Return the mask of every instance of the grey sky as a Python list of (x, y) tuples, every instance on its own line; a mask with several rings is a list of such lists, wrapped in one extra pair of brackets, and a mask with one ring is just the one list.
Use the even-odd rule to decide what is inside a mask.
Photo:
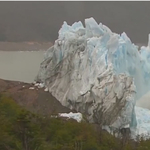
[(130, 38), (134, 43), (147, 43), (148, 34), (150, 33), (150, 2), (129, 2), (131, 1), (125, 2), (100, 2), (102, 1), (96, 2), (64, 2), (60, 1), (54, 2), (51, 1), (47, 2), (19, 2), (0, 2), (0, 40), (9, 41), (53, 41), (57, 38), (59, 29), (64, 21), (68, 21), (68, 24), (72, 24), (73, 22), (81, 20), (83, 22), (85, 18), (94, 17), (97, 22), (101, 22), (109, 27), (113, 32), (122, 33), (124, 30)]

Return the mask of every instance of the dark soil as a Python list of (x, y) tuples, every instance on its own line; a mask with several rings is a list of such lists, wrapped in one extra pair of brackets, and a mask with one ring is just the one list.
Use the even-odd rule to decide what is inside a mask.
[[(9, 81), (0, 79), (0, 91), (1, 93), (5, 93), (13, 98), (19, 105), (24, 107), (29, 110), (33, 112), (45, 115), (55, 114), (60, 113), (66, 112), (70, 112), (71, 110), (61, 105), (61, 103), (48, 92), (46, 92), (45, 93), (44, 88), (40, 88), (36, 87), (31, 83), (31, 84), (15, 81)], [(34, 89), (29, 89), (30, 87), (34, 87)]]

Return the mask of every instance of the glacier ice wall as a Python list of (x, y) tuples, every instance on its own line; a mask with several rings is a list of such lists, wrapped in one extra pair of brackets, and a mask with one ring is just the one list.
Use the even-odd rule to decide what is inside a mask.
[(150, 90), (150, 41), (147, 47), (142, 47), (139, 51), (137, 46), (133, 44), (125, 33), (119, 34), (114, 33), (106, 26), (101, 23), (99, 24), (92, 18), (85, 19), (85, 28), (80, 21), (75, 23), (71, 26), (64, 22), (64, 23), (59, 31), (59, 35), (53, 46), (48, 49), (44, 57), (44, 60), (41, 64), (39, 72), (36, 79), (37, 82), (42, 82), (52, 95), (58, 99), (63, 105), (76, 110), (84, 114), (90, 122), (99, 123), (103, 125), (110, 125), (118, 128), (122, 128), (128, 125), (136, 127), (136, 119), (134, 106), (137, 100), (144, 94)]

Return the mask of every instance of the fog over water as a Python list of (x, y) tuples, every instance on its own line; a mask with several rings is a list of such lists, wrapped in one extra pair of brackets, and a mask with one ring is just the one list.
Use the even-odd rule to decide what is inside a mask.
[(0, 78), (2, 79), (18, 81), (21, 81), (30, 83), (34, 81), (34, 79), (38, 72), (40, 67), (40, 63), (41, 63), (44, 57), (43, 56), (45, 51), (20, 51), (22, 52), (16, 51), (0, 51)]
[(146, 2), (138, 1), (109, 1), (111, 2), (105, 1), (94, 1), (96, 2), (88, 1), (66, 1), (68, 2), (60, 1), (43, 1), (45, 2), (39, 1), (24, 1), (8, 2), (0, 1), (0, 41), (48, 41), (52, 41), (56, 40), (58, 35), (58, 31), (62, 25), (63, 21), (67, 21), (69, 25), (80, 20), (84, 23), (84, 18), (94, 17), (97, 22), (101, 22), (110, 28), (114, 32), (121, 34), (122, 32), (126, 32), (129, 37), (131, 38), (132, 42), (137, 43), (147, 43), (148, 39), (148, 33), (150, 33), (150, 1), (144, 1)]

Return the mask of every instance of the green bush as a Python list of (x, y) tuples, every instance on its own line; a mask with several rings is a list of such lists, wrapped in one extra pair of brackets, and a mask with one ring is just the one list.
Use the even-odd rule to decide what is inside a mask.
[(94, 127), (94, 125), (84, 122), (79, 123), (73, 120), (67, 120), (60, 118), (52, 118), (48, 116), (45, 116), (34, 114), (24, 109), (15, 103), (12, 98), (8, 97), (7, 95), (1, 94), (0, 97), (0, 150), (150, 150), (150, 140), (145, 141), (141, 139), (137, 142), (131, 141), (133, 140), (127, 139), (126, 141), (116, 138), (105, 131), (105, 132), (100, 129), (100, 127), (97, 131)]

